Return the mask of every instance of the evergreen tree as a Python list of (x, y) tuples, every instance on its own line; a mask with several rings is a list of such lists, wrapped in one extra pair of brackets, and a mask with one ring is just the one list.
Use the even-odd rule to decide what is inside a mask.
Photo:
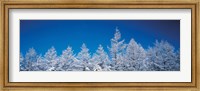
[(180, 53), (179, 49), (176, 53), (175, 60), (176, 58), (175, 63), (175, 64), (173, 68), (171, 68), (175, 71), (179, 71), (180, 69)]
[(90, 69), (89, 64), (88, 66), (91, 56), (89, 52), (89, 50), (83, 42), (81, 49), (82, 50), (78, 53), (77, 57), (78, 61), (79, 59), (82, 64), (84, 72), (85, 71), (89, 71)]
[(44, 56), (46, 60), (47, 59), (48, 61), (55, 60), (57, 57), (57, 53), (54, 47), (53, 46), (49, 49), (48, 50), (45, 54)]
[(37, 67), (38, 71), (45, 71), (49, 69), (48, 61), (45, 60), (43, 56), (42, 58), (42, 55), (39, 55), (37, 59)]
[(172, 69), (176, 64), (176, 57), (174, 51), (174, 47), (172, 45), (165, 41), (161, 41), (161, 42), (156, 41), (156, 43), (155, 43), (153, 48), (149, 48), (148, 52), (147, 56), (148, 54), (148, 62), (149, 68), (150, 70), (161, 71), (169, 71), (174, 69)]
[(45, 54), (44, 56), (46, 61), (48, 62), (48, 68), (49, 66), (48, 70), (51, 71), (55, 71), (57, 67), (59, 64), (58, 65), (58, 60), (57, 53), (54, 47), (53, 46), (49, 49), (48, 50)]
[(111, 59), (113, 63), (112, 64), (113, 67), (111, 68), (114, 70), (119, 70), (118, 67), (120, 67), (124, 60), (124, 56), (126, 45), (125, 43), (124, 45), (124, 40), (120, 40), (121, 38), (121, 34), (118, 28), (116, 28), (116, 31), (114, 35), (114, 38), (111, 39), (111, 47), (108, 47), (109, 51), (110, 51)]
[(146, 53), (142, 46), (139, 44), (138, 45), (134, 39), (131, 39), (127, 47), (126, 52), (126, 56), (127, 62), (124, 63), (128, 63), (126, 65), (127, 69), (132, 71), (134, 70), (138, 71), (145, 70), (145, 67), (144, 62), (146, 57)]
[(102, 46), (103, 45), (99, 45), (98, 49), (97, 49), (95, 54), (93, 56), (92, 60), (94, 65), (94, 69), (92, 70), (97, 71), (109, 71), (110, 69), (110, 62), (109, 58), (107, 54), (104, 50)]
[(72, 47), (68, 46), (66, 50), (63, 51), (61, 56), (60, 59), (59, 69), (57, 70), (64, 70), (65, 71), (69, 69), (70, 65), (74, 60), (75, 56), (73, 53)]
[(34, 64), (33, 66), (34, 62), (38, 61), (37, 60), (37, 54), (34, 48), (30, 48), (26, 54), (25, 57), (25, 69), (28, 71), (34, 70)]
[(20, 71), (22, 71), (26, 70), (25, 68), (25, 64), (26, 66), (25, 60), (22, 53), (20, 53)]

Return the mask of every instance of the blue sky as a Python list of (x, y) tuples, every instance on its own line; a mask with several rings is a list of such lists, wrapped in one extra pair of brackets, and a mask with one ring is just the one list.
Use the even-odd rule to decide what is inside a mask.
[(75, 54), (79, 54), (77, 53), (81, 50), (80, 48), (83, 42), (88, 47), (90, 51), (90, 53), (94, 53), (96, 50), (99, 44), (102, 44), (105, 50), (108, 52), (107, 46), (110, 46), (110, 39), (113, 38), (115, 32), (115, 28), (118, 27), (121, 33), (122, 37), (122, 39), (125, 39), (125, 43), (129, 43), (130, 39), (133, 38), (139, 43), (146, 49), (150, 46), (152, 46), (156, 39), (157, 40), (165, 40), (167, 41), (174, 46), (177, 51), (180, 47), (180, 21), (178, 20), (20, 20), (20, 51), (23, 55), (24, 54), (28, 51), (28, 49), (32, 47), (36, 50), (38, 54), (40, 54), (44, 55), (47, 50), (53, 46), (56, 48), (58, 55), (60, 55), (61, 54), (63, 50), (67, 48), (67, 46), (71, 46), (73, 49)]

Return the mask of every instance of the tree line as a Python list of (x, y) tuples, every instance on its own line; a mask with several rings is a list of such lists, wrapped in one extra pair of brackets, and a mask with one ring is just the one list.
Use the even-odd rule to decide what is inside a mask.
[(128, 44), (125, 43), (121, 38), (121, 34), (118, 28), (114, 35), (114, 37), (110, 40), (112, 45), (108, 46), (109, 53), (107, 53), (104, 49), (102, 45), (101, 45), (97, 48), (96, 52), (91, 55), (88, 48), (87, 48), (86, 44), (83, 43), (81, 47), (81, 51), (77, 54), (74, 53), (72, 47), (68, 46), (65, 50), (63, 50), (61, 55), (57, 55), (56, 48), (52, 47), (43, 55), (38, 55), (35, 49), (31, 48), (27, 51), (25, 55), (20, 54), (20, 71), (179, 71), (180, 69), (180, 53), (179, 51), (175, 51), (175, 49), (171, 44), (166, 41), (157, 41), (155, 42), (153, 47), (149, 47), (149, 48), (145, 50), (142, 46), (142, 45), (138, 43), (132, 38)]

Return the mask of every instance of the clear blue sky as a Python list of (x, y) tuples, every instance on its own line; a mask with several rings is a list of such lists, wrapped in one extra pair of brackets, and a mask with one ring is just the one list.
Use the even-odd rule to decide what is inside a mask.
[(116, 26), (118, 27), (121, 33), (122, 37), (122, 39), (125, 39), (125, 43), (129, 42), (132, 37), (146, 49), (149, 47), (147, 46), (152, 46), (156, 39), (157, 40), (166, 40), (171, 44), (178, 50), (180, 47), (180, 21), (178, 20), (20, 20), (20, 52), (24, 55), (28, 50), (28, 49), (32, 47), (36, 49), (37, 53), (40, 54), (44, 55), (47, 50), (53, 45), (56, 49), (59, 56), (62, 52), (62, 50), (66, 49), (68, 45), (72, 47), (74, 51), (75, 54), (79, 54), (77, 53), (81, 50), (80, 48), (83, 42), (84, 43), (85, 43), (89, 49), (91, 53), (95, 52), (99, 44), (102, 44), (105, 50), (108, 51), (107, 46), (110, 46), (110, 39), (113, 38), (115, 31)]

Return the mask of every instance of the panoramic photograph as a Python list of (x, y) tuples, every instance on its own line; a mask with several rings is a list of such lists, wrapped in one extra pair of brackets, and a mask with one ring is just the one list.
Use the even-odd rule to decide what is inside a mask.
[(19, 66), (21, 71), (180, 71), (180, 20), (20, 20), (20, 55), (19, 60), (20, 62)]

